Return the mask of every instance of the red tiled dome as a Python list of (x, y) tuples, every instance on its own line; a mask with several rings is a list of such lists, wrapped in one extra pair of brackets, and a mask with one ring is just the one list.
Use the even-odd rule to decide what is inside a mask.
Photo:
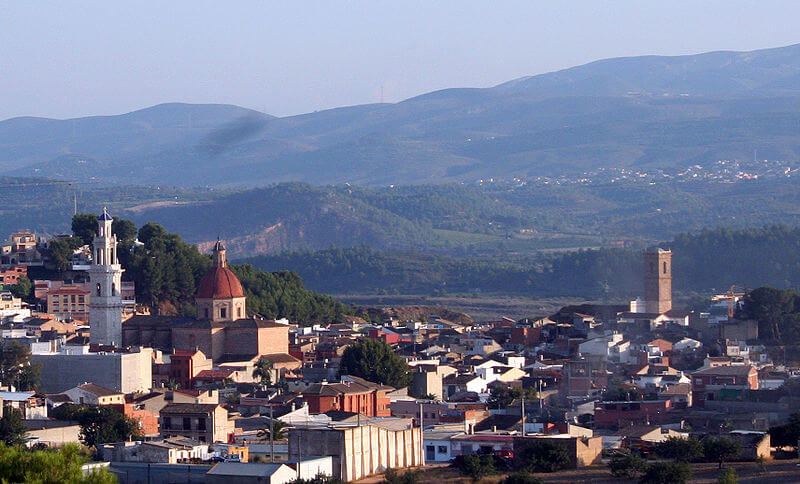
[(203, 278), (199, 284), (196, 297), (200, 299), (221, 299), (245, 297), (241, 283), (234, 273), (226, 267), (213, 267)]

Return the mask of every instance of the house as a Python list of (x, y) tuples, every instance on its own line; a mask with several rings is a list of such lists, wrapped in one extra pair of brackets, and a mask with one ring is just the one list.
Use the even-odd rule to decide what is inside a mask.
[(232, 482), (236, 482), (242, 484), (284, 484), (297, 479), (297, 471), (285, 464), (272, 463), (274, 464), (230, 462), (219, 462), (206, 473), (205, 480), (206, 484), (226, 484)]
[(445, 426), (438, 426), (424, 431), (424, 448), (426, 464), (439, 463), (445, 463), (449, 462), (455, 457), (452, 453), (451, 443), (451, 439), (456, 436), (464, 433), (464, 427), (459, 425), (449, 425)]
[(121, 405), (125, 403), (125, 397), (123, 393), (91, 383), (86, 383), (70, 389), (63, 392), (63, 394), (69, 397), (73, 402), (80, 404), (99, 405), (105, 405), (116, 404)]
[(343, 375), (340, 383), (328, 383), (324, 382), (312, 385), (301, 393), (309, 408), (309, 412), (313, 414), (323, 413), (333, 410), (356, 413), (368, 416), (387, 417), (391, 415), (389, 408), (389, 399), (385, 394), (395, 389), (388, 386), (376, 384), (355, 376)]
[(174, 464), (196, 460), (204, 460), (208, 458), (209, 452), (209, 444), (182, 437), (175, 437), (162, 440), (156, 440), (143, 442), (139, 441), (128, 441), (115, 443), (103, 444), (99, 450), (104, 461), (113, 462), (169, 463)]
[(154, 364), (154, 385), (157, 387), (164, 386), (171, 381), (180, 387), (185, 389), (192, 388), (193, 379), (202, 371), (212, 369), (213, 363), (202, 351), (196, 349), (192, 350), (180, 350), (174, 349), (172, 353), (164, 356), (164, 362)]
[(42, 395), (30, 392), (0, 391), (0, 404), (14, 408), (20, 411), (23, 419), (40, 419), (47, 418), (47, 411), (46, 398)]
[(683, 382), (668, 386), (658, 394), (661, 398), (665, 398), (671, 400), (671, 406), (675, 408), (684, 408), (692, 406), (692, 390), (691, 383)]
[(29, 445), (40, 443), (52, 447), (60, 447), (68, 443), (76, 443), (80, 442), (81, 435), (81, 427), (77, 422), (56, 420), (47, 418), (34, 418), (32, 419), (24, 419), (22, 422), (26, 429), (25, 437)]
[(5, 285), (15, 285), (19, 283), (19, 278), (23, 276), (27, 276), (27, 266), (23, 265), (10, 265), (8, 266), (0, 267), (0, 286)]
[(771, 445), (770, 434), (767, 432), (735, 430), (724, 436), (727, 438), (739, 442), (742, 447), (741, 453), (736, 460), (745, 461), (753, 461), (760, 458), (768, 460), (772, 459), (771, 452)]
[(486, 393), (489, 381), (477, 375), (471, 374), (462, 374), (458, 375), (454, 374), (446, 376), (443, 380), (444, 392), (447, 399), (451, 399), (454, 395), (467, 392), (480, 393)]
[(707, 400), (714, 400), (717, 392), (722, 389), (731, 390), (739, 390), (750, 389), (754, 390), (758, 388), (758, 371), (752, 365), (732, 365), (730, 366), (721, 366), (702, 369), (691, 374), (692, 382), (693, 399), (694, 405), (702, 407)]
[(621, 437), (622, 442), (622, 446), (631, 449), (635, 449), (642, 452), (652, 451), (656, 444), (665, 441), (671, 437), (687, 438), (688, 434), (665, 428), (655, 425), (641, 425), (636, 425), (621, 427), (614, 435)]
[(48, 291), (46, 295), (47, 312), (54, 315), (57, 319), (76, 319), (81, 321), (90, 322), (89, 317), (90, 290), (89, 283), (77, 283), (73, 284), (65, 284), (55, 289)]
[(668, 414), (671, 408), (671, 400), (638, 400), (634, 401), (613, 401), (597, 402), (594, 412), (595, 428), (615, 429), (632, 424), (658, 424), (667, 422), (670, 416)]
[(159, 422), (162, 435), (166, 438), (181, 436), (207, 443), (216, 442), (227, 442), (234, 431), (234, 423), (228, 419), (228, 411), (219, 404), (205, 404), (173, 403), (165, 406), (159, 413)]

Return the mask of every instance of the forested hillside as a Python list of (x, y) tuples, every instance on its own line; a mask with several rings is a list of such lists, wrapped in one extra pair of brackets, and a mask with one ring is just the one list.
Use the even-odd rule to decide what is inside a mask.
[[(211, 256), (198, 251), (197, 247), (185, 243), (178, 234), (168, 233), (160, 224), (148, 223), (137, 230), (134, 224), (127, 220), (115, 218), (111, 228), (118, 238), (120, 262), (125, 270), (122, 278), (136, 282), (137, 302), (150, 306), (162, 314), (196, 315), (194, 299), (198, 283), (211, 266)], [(272, 318), (284, 317), (306, 324), (321, 322), (341, 321), (350, 309), (330, 297), (307, 290), (302, 281), (296, 274), (283, 270), (266, 272), (247, 265), (234, 265), (230, 267), (238, 276), (246, 293), (248, 311)], [(59, 239), (50, 245), (51, 257), (60, 248), (71, 255), (69, 247), (77, 247), (91, 240), (98, 220), (94, 214), (78, 214), (72, 220), (73, 237)], [(137, 238), (141, 245), (133, 243)]]
[[(495, 258), (458, 258), (414, 252), (394, 253), (377, 251), (364, 246), (346, 249), (292, 252), (246, 259), (248, 263), (266, 270), (286, 269), (298, 273), (309, 287), (323, 291), (343, 294), (348, 293), (456, 294), (464, 293), (512, 294), (532, 297), (573, 296), (588, 298), (623, 298), (634, 297), (642, 293), (642, 259), (640, 250), (624, 249), (583, 250), (558, 254), (543, 254), (529, 257)], [(800, 228), (777, 225), (753, 229), (711, 229), (680, 235), (661, 245), (673, 251), (674, 290), (680, 293), (722, 291), (733, 285), (752, 287), (767, 285), (778, 287), (800, 287)]]

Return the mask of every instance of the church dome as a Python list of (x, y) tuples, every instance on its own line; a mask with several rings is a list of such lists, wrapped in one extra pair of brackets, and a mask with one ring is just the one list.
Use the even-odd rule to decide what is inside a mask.
[(203, 277), (199, 284), (196, 296), (199, 299), (223, 299), (245, 297), (244, 291), (240, 282), (236, 275), (229, 269), (223, 266), (215, 266)]

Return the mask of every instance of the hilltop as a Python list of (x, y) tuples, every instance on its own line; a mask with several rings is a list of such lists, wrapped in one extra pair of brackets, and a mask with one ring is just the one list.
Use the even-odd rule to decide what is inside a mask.
[(201, 186), (260, 185), (291, 180), (319, 184), (349, 183), (371, 185), (472, 182), (478, 179), (553, 176), (610, 168), (676, 172), (697, 164), (705, 166), (720, 160), (750, 160), (756, 149), (759, 157), (777, 160), (797, 159), (796, 127), (800, 121), (800, 45), (746, 52), (717, 52), (675, 57), (648, 56), (602, 60), (561, 71), (523, 78), (485, 89), (449, 89), (426, 94), (393, 104), (360, 105), (280, 118), (234, 106), (169, 104), (121, 115), (64, 120), (17, 118), (0, 122), (0, 173), (19, 176), (44, 176), (63, 179), (96, 178), (99, 182)]

